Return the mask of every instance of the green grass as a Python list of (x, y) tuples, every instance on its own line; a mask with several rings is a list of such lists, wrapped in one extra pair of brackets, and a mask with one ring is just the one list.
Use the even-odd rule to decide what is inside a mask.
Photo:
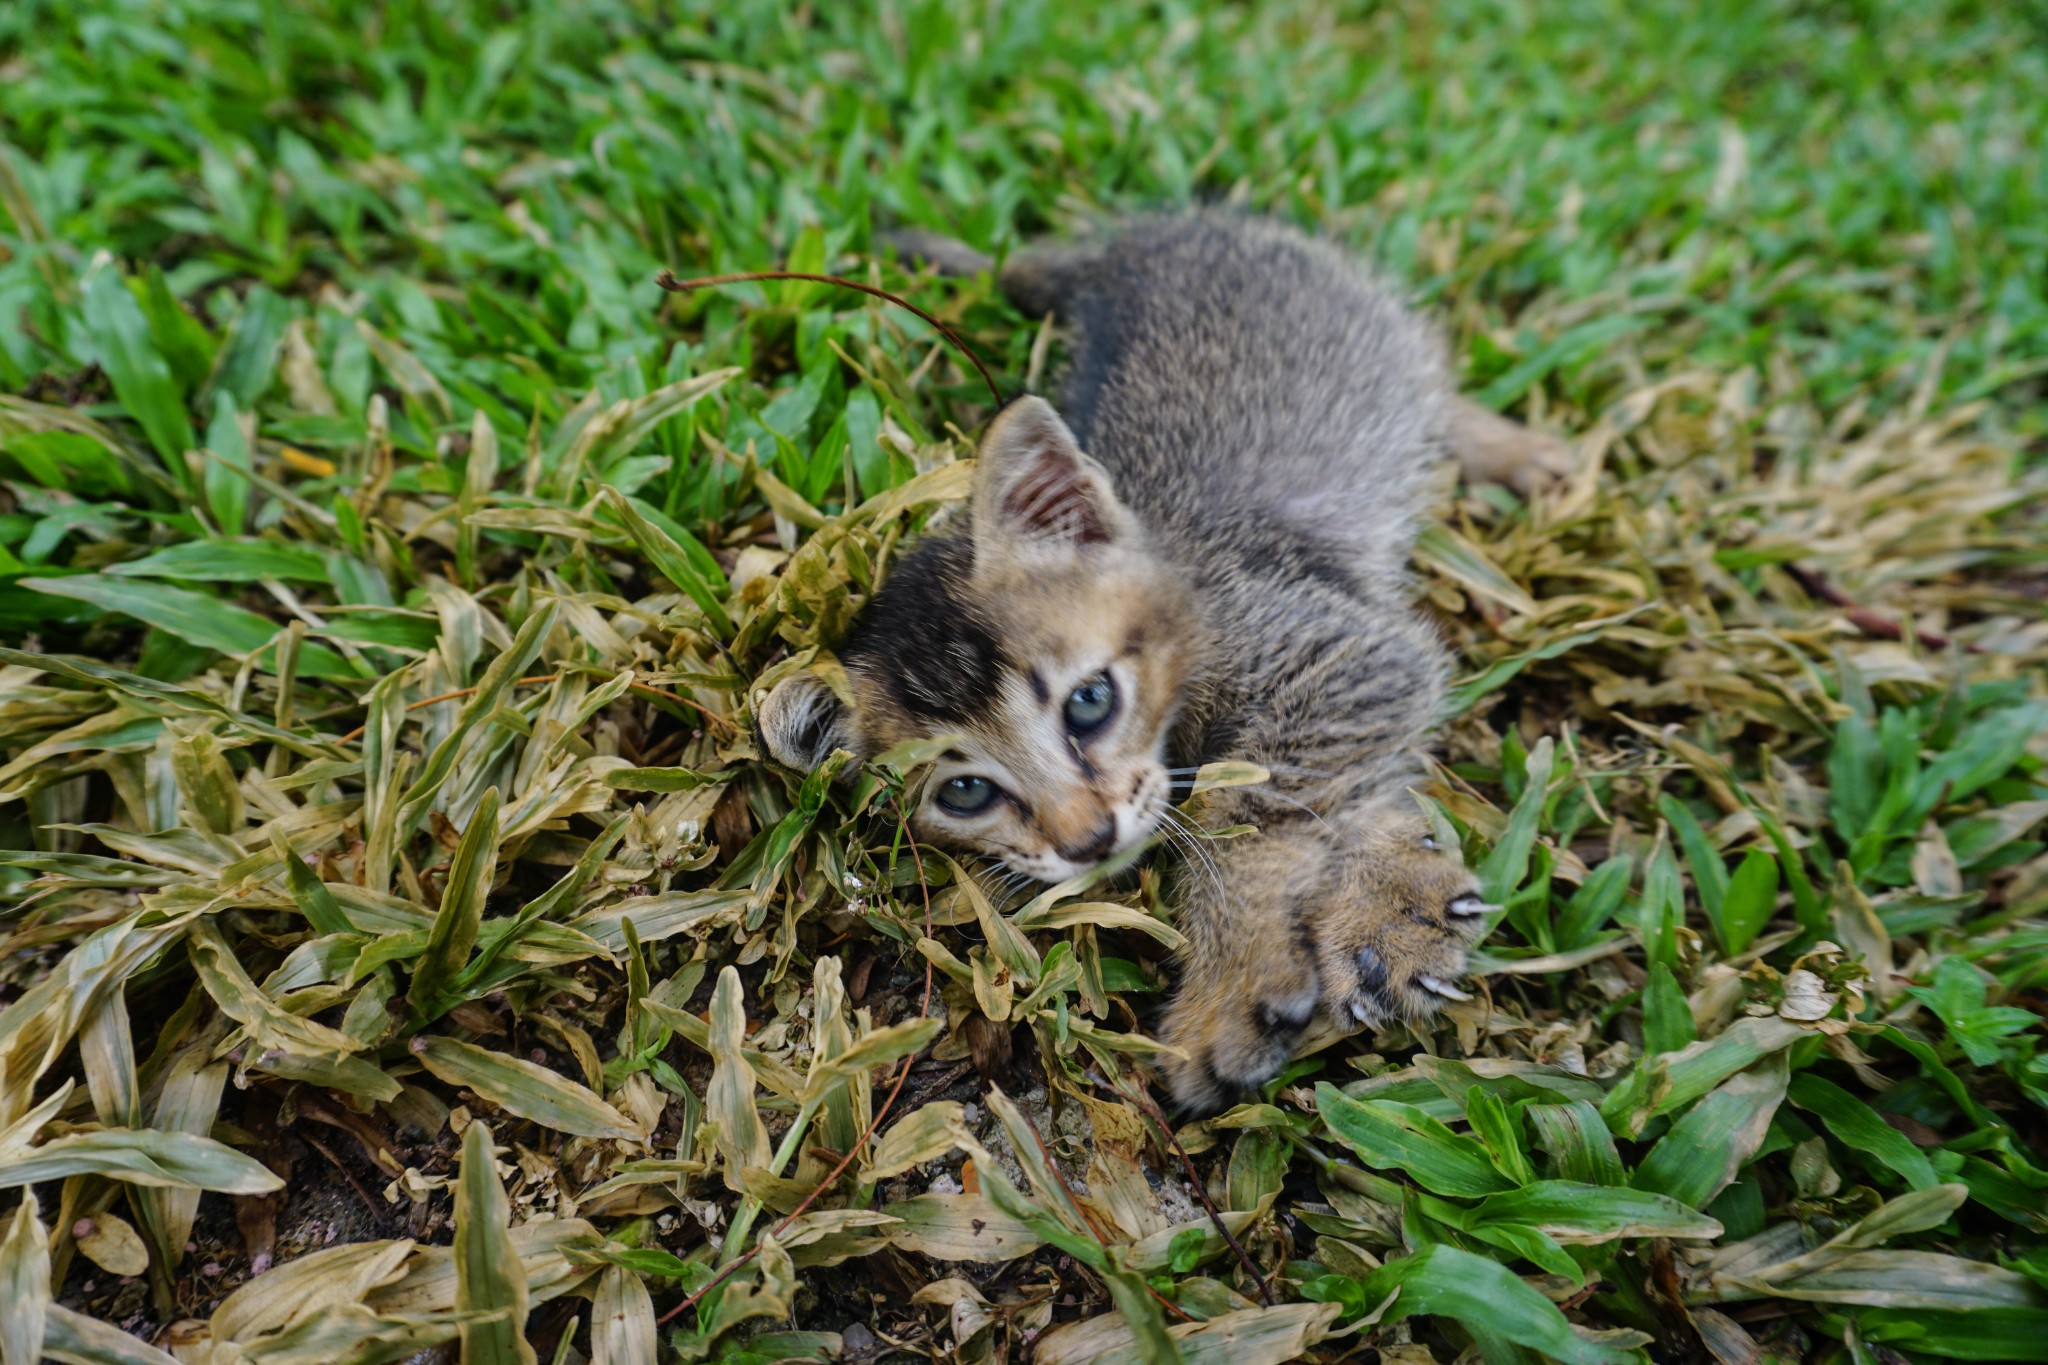
[[(459, 1338), (465, 1360), (561, 1351), (639, 1361), (658, 1338), (662, 1360), (817, 1359), (854, 1325), (962, 1358), (1339, 1359), (1372, 1345), (1488, 1359), (2041, 1359), (2048, 1334), (2048, 1071), (2041, 492), (2048, 419), (2048, 17), (2039, 4), (863, 6), (358, 4), (16, 2), (0, 10), (0, 644), (0, 1188), (32, 1188), (0, 1239), (11, 1304), (48, 1302), (47, 1351), (123, 1363), (175, 1318), (269, 1351), (381, 1360)], [(920, 224), (996, 250), (1109, 213), (1219, 198), (1282, 215), (1352, 243), (1438, 313), (1481, 399), (1578, 439), (1582, 476), (1535, 505), (1472, 489), (1424, 542), (1423, 587), (1467, 663), (1429, 797), (1506, 913), (1487, 946), (1490, 992), (1432, 1031), (1339, 1042), (1185, 1145), (1249, 1265), (1213, 1230), (1137, 1090), (1171, 939), (1150, 877), (1117, 910), (989, 907), (893, 818), (914, 755), (836, 788), (762, 765), (746, 733), (752, 689), (829, 653), (903, 538), (959, 491), (987, 394), (921, 323), (853, 295), (786, 283), (666, 298), (655, 273), (829, 267), (906, 288), (1021, 384), (1038, 331), (978, 282), (916, 280), (867, 254), (879, 228)], [(285, 1266), (215, 1315), (268, 1235)], [(336, 1302), (287, 1327), (314, 1285)], [(878, 1114), (875, 1148), (833, 1173)]]

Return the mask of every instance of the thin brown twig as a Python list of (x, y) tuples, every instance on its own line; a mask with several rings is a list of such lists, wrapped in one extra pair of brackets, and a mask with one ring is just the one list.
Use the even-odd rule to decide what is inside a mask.
[(1265, 1305), (1271, 1307), (1274, 1302), (1266, 1276), (1231, 1231), (1210, 1198), (1189, 1154), (1179, 1140), (1168, 1120), (1140, 1083), (1134, 1091), (1126, 1091), (1119, 1082), (1104, 1077), (1104, 1082), (1115, 1092), (1138, 1103), (1158, 1127), (1166, 1143), (1182, 1162), (1191, 1188), (1214, 1226), (1253, 1280)]
[(751, 271), (679, 280), (671, 271), (662, 270), (657, 277), (657, 284), (668, 292), (689, 293), (701, 288), (756, 281), (789, 280), (828, 284), (853, 290), (889, 302), (914, 314), (933, 327), (954, 347), (972, 363), (987, 386), (994, 402), (1000, 407), (1005, 401), (992, 374), (973, 348), (949, 326), (918, 306), (891, 292), (840, 276), (790, 271)]
[(309, 1133), (301, 1132), (296, 1135), (321, 1155), (340, 1173), (370, 1211), (374, 1220), (380, 1228), (385, 1225), (387, 1210), (380, 1207), (353, 1172), (323, 1143)]
[(640, 694), (678, 703), (695, 711), (711, 724), (721, 727), (731, 734), (738, 734), (738, 728), (731, 720), (714, 712), (695, 700), (682, 695), (636, 682), (629, 685), (629, 690)]
[[(904, 1058), (888, 1096), (857, 1140), (827, 1176), (786, 1216), (767, 1235), (778, 1237), (842, 1176), (884, 1122), (901, 1092), (916, 1059), (915, 1055)], [(890, 798), (914, 861), (925, 914), (925, 937), (932, 937), (933, 913), (929, 887), (916, 841), (897, 797), (893, 792)], [(758, 1244), (730, 1263), (707, 1284), (663, 1315), (657, 1323), (663, 1326), (695, 1304), (753, 1259), (760, 1252)], [(923, 995), (917, 1017), (924, 1018), (929, 1013), (934, 983), (933, 962), (927, 957)]]
[[(1048, 1168), (1069, 1204), (1080, 1216), (1087, 1228), (1092, 1239), (1107, 1252), (1109, 1248), (1107, 1239), (1091, 1212), (1079, 1201), (1028, 1111), (1019, 1106), (1017, 1110)], [(1141, 1284), (1154, 1299), (1185, 1321), (1194, 1321), (1192, 1315), (1161, 1293), (1149, 1283), (1141, 1280)]]
[(1018, 1113), (1023, 1119), (1041, 1155), (1067, 1201), (1088, 1227), (1091, 1237), (1106, 1249), (1108, 1244), (1107, 1236), (1096, 1217), (1077, 1197), (1028, 1111), (1019, 1106)]
[[(1793, 562), (1783, 565), (1787, 572), (1808, 593), (1841, 610), (1848, 621), (1867, 636), (1894, 641), (1904, 641), (1906, 628), (1898, 621), (1880, 612), (1860, 605), (1849, 595), (1829, 582), (1818, 572)], [(1949, 635), (1931, 629), (1915, 627), (1913, 633), (1915, 639), (1924, 649), (1947, 649), (1956, 644)], [(1969, 653), (1982, 653), (1982, 646), (1966, 642), (1962, 647)]]
[[(682, 704), (695, 710), (708, 721), (736, 734), (738, 729), (731, 721), (711, 711), (693, 699), (639, 683), (629, 684), (629, 690)], [(479, 685), (446, 692), (410, 703), (405, 708), (406, 712), (472, 695), (481, 690)], [(543, 685), (559, 681), (562, 675), (556, 673), (516, 679), (513, 686)], [(359, 726), (340, 737), (337, 743), (348, 744), (360, 738), (366, 731), (367, 725)]]

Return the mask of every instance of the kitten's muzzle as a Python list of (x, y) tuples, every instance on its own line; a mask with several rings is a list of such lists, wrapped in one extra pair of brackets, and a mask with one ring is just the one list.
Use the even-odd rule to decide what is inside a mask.
[(1086, 866), (1099, 862), (1109, 856), (1116, 848), (1118, 828), (1114, 814), (1110, 814), (1092, 831), (1086, 843), (1078, 845), (1061, 845), (1058, 849), (1059, 855), (1071, 863)]

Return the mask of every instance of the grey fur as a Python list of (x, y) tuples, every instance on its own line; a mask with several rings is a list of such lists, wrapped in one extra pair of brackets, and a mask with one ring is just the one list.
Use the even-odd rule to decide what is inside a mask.
[[(1059, 413), (1028, 399), (998, 415), (982, 443), (971, 530), (932, 537), (895, 569), (841, 653), (859, 705), (849, 718), (818, 688), (784, 682), (762, 712), (771, 752), (808, 767), (829, 734), (862, 751), (965, 722), (1010, 769), (1044, 774), (1001, 829), (959, 830), (968, 846), (1025, 870), (1069, 865), (1019, 841), (1066, 847), (1050, 826), (1082, 831), (1104, 808), (1159, 819), (1171, 765), (1242, 759), (1268, 768), (1270, 783), (1205, 795), (1206, 825), (1257, 824), (1259, 837), (1210, 840), (1175, 830), (1191, 856), (1177, 892), (1176, 922), (1190, 941), (1162, 1037), (1181, 1054), (1165, 1066), (1177, 1100), (1205, 1111), (1277, 1072), (1317, 1013), (1341, 1028), (1428, 1015), (1459, 993), (1466, 946), (1485, 926), (1471, 874), (1436, 851), (1408, 793), (1447, 675), (1445, 648), (1413, 608), (1407, 567), (1434, 467), (1451, 446), (1474, 476), (1528, 482), (1563, 467), (1562, 449), (1455, 396), (1438, 335), (1365, 268), (1329, 246), (1272, 223), (1219, 213), (1139, 220), (1094, 240), (1029, 248), (1000, 267), (999, 284), (1025, 312), (1054, 314), (1069, 336)], [(1028, 734), (1048, 699), (1034, 668), (1092, 630), (1096, 658), (1114, 616), (1117, 646), (1161, 684), (1138, 695), (1153, 729), (1118, 733), (1121, 786), (1106, 790), (1081, 747), (1043, 763)], [(897, 247), (948, 269), (986, 269), (984, 257), (914, 234)], [(1061, 535), (1018, 525), (1018, 510), (1056, 522)]]
[(1262, 837), (1211, 843), (1183, 881), (1176, 922), (1190, 940), (1164, 1038), (1186, 1055), (1166, 1068), (1177, 1100), (1192, 1111), (1212, 1110), (1284, 1066), (1315, 1005), (1340, 1027), (1433, 1012), (1443, 984), (1460, 976), (1478, 920), (1447, 915), (1445, 905), (1471, 892), (1470, 875), (1432, 853), (1405, 790), (1417, 775), (1416, 751), (1440, 703), (1448, 664), (1442, 644), (1411, 607), (1407, 568), (1429, 482), (1453, 430), (1494, 431), (1453, 393), (1439, 336), (1365, 268), (1328, 246), (1268, 222), (1215, 213), (1140, 221), (1100, 240), (1027, 249), (1002, 267), (1000, 285), (1025, 312), (1052, 312), (1069, 331), (1070, 365), (1061, 387), (1060, 412), (1146, 531), (1148, 551), (1186, 573), (1200, 608), (1204, 636), (1169, 744), (1179, 764), (1248, 759), (1271, 770), (1271, 784), (1219, 794), (1204, 813), (1208, 824), (1256, 822)]
[[(1052, 311), (1071, 332), (1059, 411), (1144, 527), (1152, 553), (1181, 567), (1194, 583), (1212, 634), (1172, 746), (1187, 761), (1242, 757), (1274, 768), (1284, 793), (1318, 806), (1402, 781), (1413, 772), (1410, 746), (1424, 734), (1442, 694), (1446, 659), (1433, 633), (1408, 607), (1407, 567), (1432, 466), (1442, 457), (1449, 384), (1440, 339), (1375, 277), (1331, 247), (1271, 223), (1223, 214), (1144, 220), (1098, 242), (1028, 249), (1004, 265), (999, 283), (1026, 311)], [(1249, 796), (1265, 820), (1295, 808)]]

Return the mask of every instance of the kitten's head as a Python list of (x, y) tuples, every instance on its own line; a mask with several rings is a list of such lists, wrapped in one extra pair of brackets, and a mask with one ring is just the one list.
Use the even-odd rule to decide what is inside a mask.
[(1184, 578), (1147, 553), (1136, 519), (1114, 498), (1105, 470), (1085, 454), (1048, 403), (1025, 397), (998, 414), (981, 446), (967, 532), (931, 536), (894, 569), (841, 652), (854, 700), (851, 708), (812, 674), (795, 675), (777, 686), (757, 707), (762, 736), (778, 761), (807, 770), (841, 747), (865, 759), (905, 740), (953, 734), (959, 739), (936, 763), (911, 818), (920, 836), (989, 856), (1041, 881), (1063, 881), (1127, 850), (1151, 833), (1168, 805), (1165, 741), (1196, 650), (1197, 620)]

